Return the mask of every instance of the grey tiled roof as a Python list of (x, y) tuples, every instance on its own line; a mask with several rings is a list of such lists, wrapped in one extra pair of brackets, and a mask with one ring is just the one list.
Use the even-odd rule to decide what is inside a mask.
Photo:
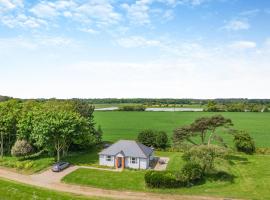
[(122, 151), (123, 152), (125, 156), (134, 157), (147, 158), (152, 154), (153, 150), (153, 149), (142, 144), (138, 142), (131, 140), (119, 140), (119, 141), (113, 144), (109, 147), (100, 152), (99, 154), (106, 155), (116, 155), (120, 152)]

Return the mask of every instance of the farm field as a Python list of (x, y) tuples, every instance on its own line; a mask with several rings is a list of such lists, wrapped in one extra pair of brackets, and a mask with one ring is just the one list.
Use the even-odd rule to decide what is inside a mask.
[[(149, 192), (195, 195), (214, 196), (218, 196), (226, 198), (266, 199), (270, 199), (269, 185), (270, 183), (270, 172), (269, 168), (270, 160), (270, 155), (255, 155), (251, 156), (245, 155), (236, 155), (234, 159), (230, 162), (224, 162), (217, 164), (217, 169), (230, 173), (233, 177), (223, 178), (219, 175), (209, 176), (204, 184), (199, 185), (188, 188), (170, 189), (152, 189), (146, 188), (144, 181), (144, 175), (145, 171), (141, 170), (126, 170), (122, 172), (100, 171), (89, 169), (79, 169), (64, 177), (63, 182), (75, 184), (84, 185), (107, 189), (129, 190)], [(174, 152), (159, 152), (164, 156), (169, 156), (171, 159), (167, 168), (169, 170), (179, 170), (184, 161), (182, 161), (181, 154)], [(124, 180), (126, 184), (122, 184)]]
[[(255, 140), (257, 147), (270, 147), (270, 113), (231, 113), (227, 112), (223, 113), (197, 112), (136, 112), (114, 111), (98, 111), (94, 112), (95, 120), (97, 125), (101, 125), (104, 133), (103, 138), (106, 141), (116, 141), (120, 139), (135, 139), (139, 131), (147, 128), (166, 131), (170, 137), (174, 129), (178, 127), (192, 123), (196, 118), (204, 116), (210, 116), (218, 114), (221, 114), (226, 117), (232, 119), (235, 129), (246, 130)], [(227, 134), (223, 134), (223, 138), (224, 138), (226, 142), (231, 143), (233, 138)]]
[(24, 184), (16, 183), (15, 182), (2, 179), (0, 179), (0, 199), (3, 200), (23, 200), (21, 199), (28, 200), (32, 199), (39, 200), (54, 200), (52, 199), (59, 200), (106, 200), (102, 198), (88, 198), (61, 192), (55, 192), (51, 190), (42, 189), (37, 187), (29, 186)]

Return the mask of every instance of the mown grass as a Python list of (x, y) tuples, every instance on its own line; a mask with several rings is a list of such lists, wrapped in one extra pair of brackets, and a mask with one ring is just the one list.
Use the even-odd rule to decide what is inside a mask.
[[(100, 171), (89, 169), (79, 169), (64, 177), (63, 181), (67, 183), (92, 186), (107, 189), (130, 190), (149, 192), (167, 193), (174, 194), (202, 195), (205, 196), (216, 196), (230, 198), (263, 199), (270, 199), (270, 193), (269, 189), (270, 181), (270, 156), (266, 155), (255, 155), (251, 156), (243, 155), (237, 155), (232, 158), (230, 162), (222, 162), (217, 165), (217, 170), (226, 172), (224, 173), (209, 175), (206, 180), (206, 181), (200, 184), (189, 188), (169, 189), (150, 189), (145, 186), (144, 179), (144, 175), (145, 171), (127, 170), (122, 172)], [(168, 166), (168, 170), (179, 170), (183, 164), (180, 153), (167, 153), (164, 152), (159, 154), (163, 156), (168, 155), (171, 159), (170, 163)]]
[(61, 192), (57, 192), (27, 185), (18, 183), (11, 181), (0, 179), (0, 199), (3, 200), (106, 200), (103, 198), (88, 198), (80, 196)]
[[(234, 128), (248, 131), (255, 140), (257, 147), (270, 147), (270, 113), (228, 113), (230, 112), (222, 113), (196, 112), (129, 112), (113, 111), (109, 112), (97, 111), (94, 114), (97, 125), (101, 125), (104, 132), (103, 139), (109, 141), (116, 141), (120, 139), (136, 139), (137, 135), (141, 130), (150, 128), (151, 129), (162, 130), (167, 132), (169, 136), (172, 136), (173, 130), (178, 127), (192, 123), (196, 118), (204, 116), (210, 116), (220, 114), (231, 119), (234, 124)], [(223, 134), (223, 137), (227, 143), (232, 144), (232, 136), (228, 134)]]

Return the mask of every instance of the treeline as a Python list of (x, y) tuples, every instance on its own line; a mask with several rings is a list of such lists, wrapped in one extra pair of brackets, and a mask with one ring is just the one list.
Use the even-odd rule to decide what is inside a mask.
[(184, 104), (193, 105), (191, 104), (200, 105), (207, 105), (209, 101), (212, 101), (218, 104), (223, 104), (240, 103), (255, 104), (270, 105), (270, 99), (240, 99), (242, 98), (236, 99), (184, 99), (164, 98), (113, 98), (97, 98), (95, 99), (78, 99), (84, 101), (85, 101), (92, 104), (120, 104), (125, 103), (142, 104), (146, 105), (151, 104), (149, 105), (168, 104)]
[(13, 99), (0, 103), (0, 152), (2, 158), (5, 154), (9, 155), (12, 151), (15, 156), (29, 156), (29, 154), (36, 154), (39, 152), (45, 152), (51, 155), (57, 155), (57, 160), (60, 160), (60, 157), (66, 155), (70, 149), (77, 150), (90, 147), (91, 146), (101, 142), (101, 135), (102, 131), (100, 129), (96, 130), (93, 117), (94, 107), (89, 104), (82, 101), (70, 100), (52, 100), (42, 101), (30, 100), (24, 101)]
[(227, 103), (218, 103), (214, 101), (209, 101), (205, 110), (205, 111), (214, 112), (269, 112), (269, 110), (270, 104), (260, 103), (253, 103), (241, 102), (231, 103), (233, 102)]

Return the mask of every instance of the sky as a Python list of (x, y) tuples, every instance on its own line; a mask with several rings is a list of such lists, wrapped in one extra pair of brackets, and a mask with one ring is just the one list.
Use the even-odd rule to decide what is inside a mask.
[(266, 0), (50, 0), (0, 0), (0, 95), (24, 98), (139, 98), (270, 98), (270, 1)]

